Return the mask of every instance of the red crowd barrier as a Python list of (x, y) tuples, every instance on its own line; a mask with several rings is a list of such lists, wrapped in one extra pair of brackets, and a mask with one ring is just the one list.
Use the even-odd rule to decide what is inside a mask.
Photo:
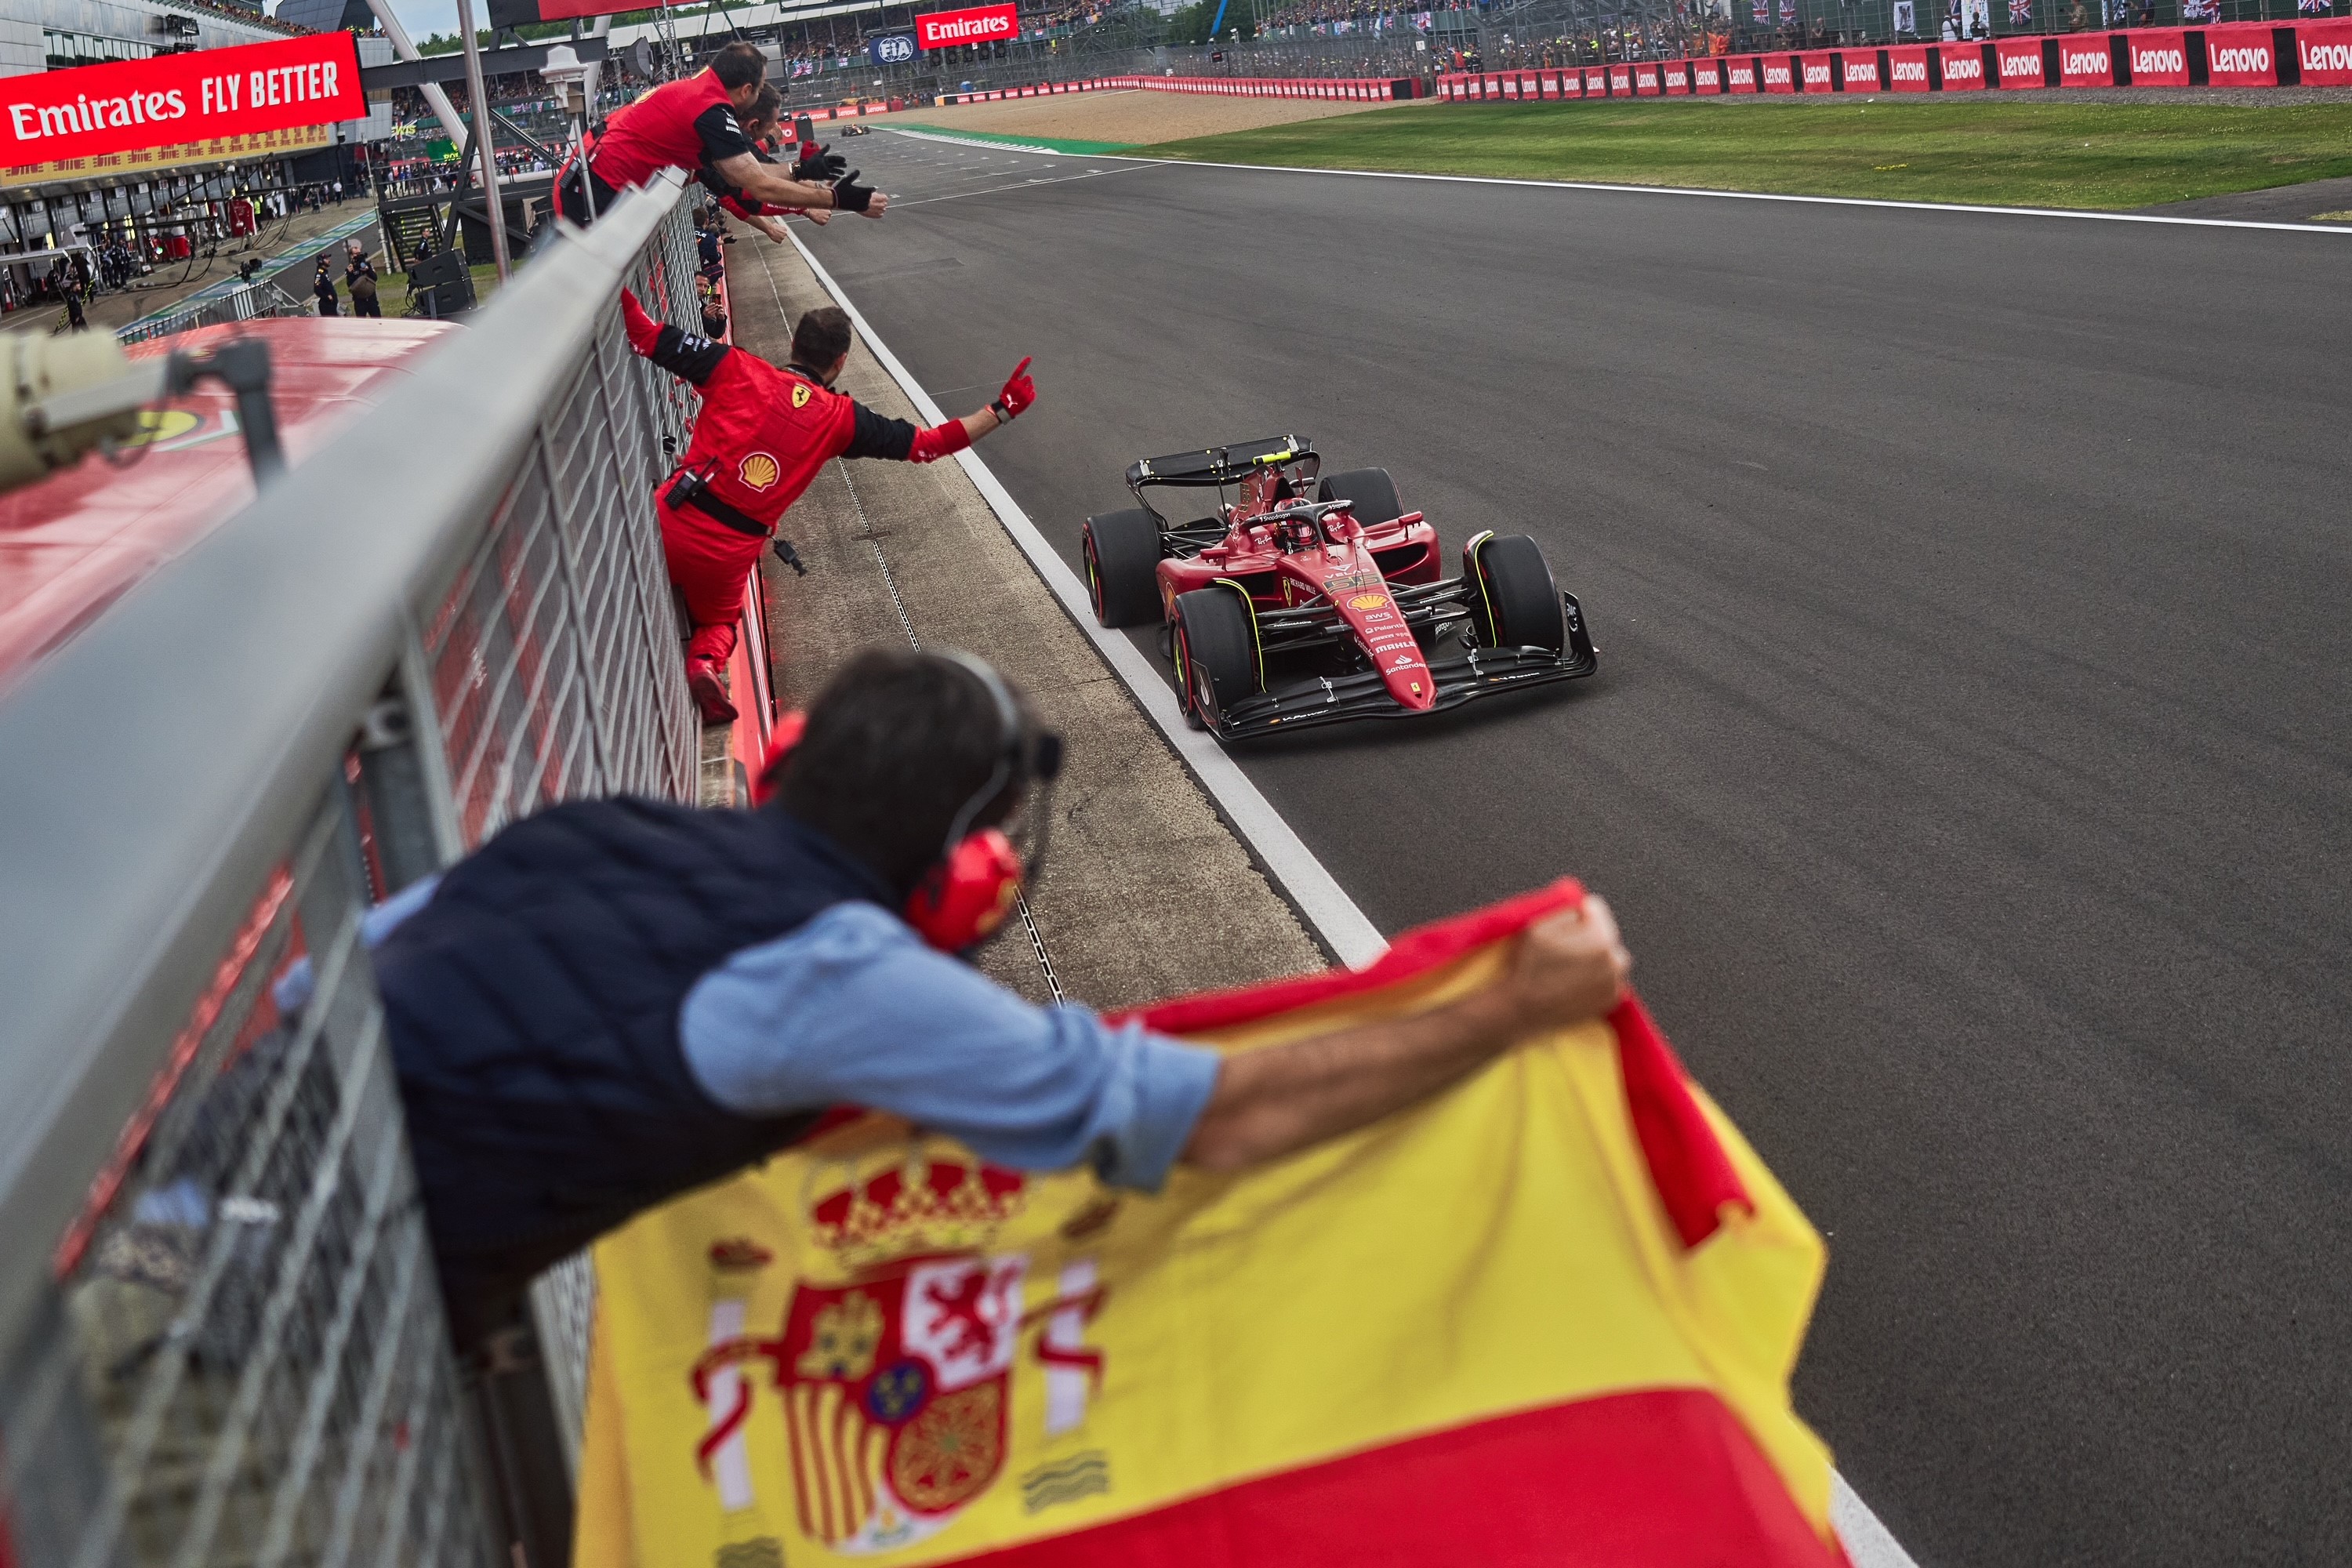
[(2119, 86), (2192, 86), (2352, 85), (2352, 19), (2315, 19), (2289, 23), (2244, 23), (1820, 50), (1783, 51), (1511, 73), (1444, 73), (1436, 79), (1436, 97), (1454, 101), (1772, 93), (1977, 91)]

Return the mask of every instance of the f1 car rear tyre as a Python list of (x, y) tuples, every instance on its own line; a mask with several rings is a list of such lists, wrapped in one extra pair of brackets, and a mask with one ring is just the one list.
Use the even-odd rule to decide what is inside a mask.
[(1222, 585), (1191, 591), (1175, 597), (1174, 650), (1182, 705), (1189, 721), (1196, 728), (1206, 728), (1234, 701), (1263, 689), (1256, 635), (1252, 611), (1238, 590)]
[(1146, 624), (1161, 619), (1157, 568), (1162, 554), (1160, 524), (1153, 513), (1139, 508), (1087, 518), (1082, 531), (1082, 550), (1094, 611), (1100, 625), (1112, 628)]
[(1563, 653), (1568, 643), (1561, 598), (1550, 570), (1534, 539), (1526, 535), (1500, 536), (1482, 532), (1464, 545), (1464, 574), (1475, 585), (1470, 600), (1474, 622), (1481, 639), (1491, 647), (1533, 647)]
[(1350, 511), (1357, 523), (1369, 529), (1403, 515), (1394, 483), (1386, 468), (1373, 468), (1342, 472), (1322, 478), (1318, 487), (1317, 500), (1346, 500), (1351, 503)]

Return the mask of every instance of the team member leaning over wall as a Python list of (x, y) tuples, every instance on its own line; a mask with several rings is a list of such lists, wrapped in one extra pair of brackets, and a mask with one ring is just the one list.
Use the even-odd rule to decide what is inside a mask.
[(612, 115), (583, 162), (568, 158), (556, 181), (560, 214), (583, 226), (606, 210), (623, 190), (637, 185), (667, 167), (697, 175), (707, 163), (729, 184), (762, 202), (803, 208), (856, 211), (878, 218), (887, 206), (887, 196), (857, 184), (855, 171), (824, 184), (787, 177), (777, 167), (761, 163), (739, 117), (754, 110), (764, 85), (765, 59), (755, 46), (739, 41), (721, 49), (709, 67), (685, 80), (662, 84)]
[(798, 743), (768, 771), (769, 801), (748, 813), (624, 798), (560, 804), (504, 829), (468, 858), (377, 910), (375, 966), (438, 1268), (459, 1343), (470, 1346), (511, 1318), (532, 1276), (637, 1213), (796, 1143), (841, 1104), (888, 1110), (961, 1141), (989, 1161), (1035, 1171), (1089, 1164), (1106, 1183), (1152, 1191), (1176, 1163), (1229, 1172), (1282, 1157), (1427, 1099), (1524, 1038), (1605, 1015), (1622, 996), (1630, 961), (1600, 900), (1536, 923), (1495, 985), (1432, 1012), (1349, 1026), (1232, 1058), (1101, 1019), (1082, 1005), (1034, 1006), (954, 957), (992, 931), (1041, 850), (1013, 841), (1041, 822), (1062, 743), (986, 665), (957, 656), (875, 650), (854, 658), (817, 698)]
[[(682, 465), (656, 490), (656, 506), (668, 570), (686, 602), (693, 630), (687, 652), (688, 685), (706, 722), (727, 722), (736, 717), (722, 676), (734, 647), (747, 575), (784, 513), (826, 461), (837, 457), (886, 458), (922, 463), (959, 451), (1014, 418), (1036, 395), (1024, 359), (989, 408), (927, 429), (880, 416), (830, 388), (845, 367), (852, 334), (846, 315), (835, 306), (811, 310), (795, 325), (789, 364), (781, 370), (753, 353), (656, 324), (626, 290), (621, 298), (628, 337), (637, 353), (698, 388), (703, 399)], [(786, 561), (797, 559), (779, 542)]]

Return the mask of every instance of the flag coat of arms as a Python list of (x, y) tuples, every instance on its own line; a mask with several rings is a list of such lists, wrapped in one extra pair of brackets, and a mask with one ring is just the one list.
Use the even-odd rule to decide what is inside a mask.
[[(1317, 1564), (1740, 1564), (1830, 1568), (1845, 1561), (1829, 1525), (1829, 1456), (1790, 1408), (1788, 1384), (1825, 1261), (1817, 1235), (1630, 999), (1609, 1018), (1522, 1045), (1436, 1100), (1283, 1161), (1228, 1177), (1179, 1169), (1157, 1195), (1105, 1188), (1087, 1173), (1013, 1173), (890, 1117), (846, 1110), (768, 1164), (646, 1215), (597, 1247), (600, 1287), (574, 1568), (767, 1568), (810, 1564), (1315, 1568)], [(1565, 884), (1407, 935), (1372, 965), (1142, 1009), (1151, 1027), (1234, 1052), (1442, 1004), (1493, 979), (1519, 928), (1581, 894)]]

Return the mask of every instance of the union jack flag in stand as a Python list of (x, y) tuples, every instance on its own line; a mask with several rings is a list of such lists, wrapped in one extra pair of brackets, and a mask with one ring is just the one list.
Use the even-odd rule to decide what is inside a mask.
[(2298, 0), (2298, 9), (2300, 14), (2306, 16), (2327, 16), (2333, 14), (2333, 0)]
[(1779, 10), (1780, 22), (1784, 26), (1795, 24), (1798, 20), (1796, 0), (1780, 0)]
[(1771, 19), (1771, 0), (1753, 0), (1751, 14), (1753, 22), (1759, 26), (1769, 25)]
[(2032, 0), (2009, 0), (2009, 20), (2013, 26), (2030, 26), (2032, 21)]

